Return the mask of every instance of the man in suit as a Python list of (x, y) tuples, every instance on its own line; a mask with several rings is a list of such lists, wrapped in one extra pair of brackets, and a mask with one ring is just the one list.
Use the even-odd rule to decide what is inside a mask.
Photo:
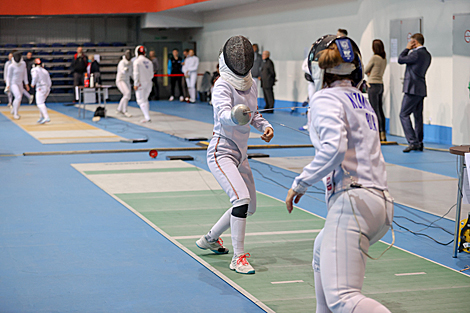
[(274, 103), (274, 98), (273, 87), (275, 83), (276, 79), (276, 74), (274, 69), (274, 65), (270, 58), (270, 51), (263, 51), (262, 56), (263, 61), (261, 71), (261, 84), (263, 91), (266, 104), (265, 109), (272, 109), (264, 112), (265, 113), (273, 113)]
[[(416, 32), (411, 38), (403, 52), (399, 55), (398, 64), (406, 64), (406, 68), (403, 89), (404, 93), (400, 115), (400, 119), (405, 133), (409, 146), (402, 151), (406, 153), (414, 150), (423, 151), (423, 101), (427, 94), (425, 76), (431, 62), (431, 56), (424, 46), (424, 38), (422, 34)], [(413, 114), (415, 122), (415, 128), (414, 130), (409, 116)]]

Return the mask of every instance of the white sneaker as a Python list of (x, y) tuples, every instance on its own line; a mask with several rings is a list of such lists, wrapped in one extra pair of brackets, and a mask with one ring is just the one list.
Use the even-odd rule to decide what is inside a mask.
[(8, 107), (12, 108), (10, 107), (12, 107), (12, 103), (8, 103)]
[(189, 102), (189, 98), (188, 97), (184, 99), (184, 101)]
[(50, 119), (49, 118), (45, 119), (46, 118), (42, 119), (43, 120), (39, 123), (42, 124), (49, 123), (50, 121)]
[(116, 110), (116, 114), (124, 114), (122, 111), (118, 110)]
[(179, 99), (180, 102), (183, 102), (184, 101), (184, 97), (182, 96), (180, 96)]
[(208, 249), (215, 253), (216, 254), (226, 254), (230, 251), (229, 250), (223, 246), (223, 242), (221, 238), (219, 236), (218, 240), (211, 242), (207, 240), (205, 235), (203, 235), (200, 239), (196, 241), (196, 245), (201, 249), (205, 250)]
[(174, 96), (170, 96), (169, 101), (174, 101)]
[(254, 269), (249, 263), (246, 259), (250, 257), (250, 254), (248, 253), (238, 255), (234, 255), (230, 264), (230, 269), (236, 271), (237, 273), (244, 274), (255, 274), (255, 270)]
[(15, 115), (12, 117), (16, 120), (18, 120), (22, 117), (19, 115)]
[(127, 117), (129, 118), (133, 116), (129, 113), (127, 112), (126, 112), (122, 113)]
[(13, 116), (14, 113), (14, 109), (13, 106), (11, 106), (10, 111), (10, 112)]
[(34, 99), (34, 95), (31, 95), (29, 99), (29, 104), (31, 105), (33, 103)]
[(37, 123), (41, 124), (41, 122), (43, 119), (43, 117), (40, 117), (37, 122)]
[(148, 119), (143, 119), (139, 122), (142, 123), (148, 123), (152, 121), (150, 119), (146, 120)]

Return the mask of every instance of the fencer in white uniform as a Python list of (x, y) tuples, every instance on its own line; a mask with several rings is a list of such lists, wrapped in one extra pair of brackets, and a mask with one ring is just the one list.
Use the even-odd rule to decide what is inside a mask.
[(23, 87), (23, 82), (27, 90), (29, 90), (29, 84), (27, 74), (26, 63), (22, 59), (21, 52), (15, 52), (13, 55), (12, 62), (8, 68), (7, 79), (7, 84), (6, 89), (10, 91), (13, 95), (13, 105), (12, 112), (14, 119), (20, 119), (20, 115), (18, 113), (19, 107), (21, 103), (24, 88)]
[(131, 98), (131, 88), (130, 77), (132, 77), (133, 65), (131, 59), (131, 50), (127, 50), (122, 58), (118, 64), (116, 78), (116, 85), (119, 90), (123, 95), (121, 99), (117, 108), (117, 113), (123, 114), (127, 117), (132, 117), (132, 115), (127, 112), (128, 103)]
[[(9, 53), (8, 56), (8, 61), (5, 63), (4, 68), (3, 77), (5, 84), (6, 86), (7, 84), (8, 69), (12, 62), (13, 54), (14, 53)], [(6, 88), (5, 87), (4, 91), (7, 95), (8, 99), (8, 106), (10, 107), (12, 106), (13, 96), (11, 92), (11, 91)]]
[(190, 49), (189, 52), (188, 57), (184, 60), (184, 64), (182, 69), (186, 79), (188, 90), (190, 97), (190, 103), (194, 103), (196, 99), (196, 92), (197, 72), (199, 64), (199, 58), (194, 54), (194, 50)]
[(137, 57), (133, 62), (133, 71), (134, 87), (136, 96), (136, 100), (142, 111), (144, 118), (141, 122), (142, 123), (150, 122), (151, 121), (149, 113), (149, 103), (148, 99), (152, 88), (152, 79), (154, 74), (153, 69), (153, 64), (149, 59), (145, 57), (146, 51), (145, 46), (137, 46), (135, 50), (135, 54)]
[(43, 67), (42, 61), (38, 58), (34, 60), (34, 65), (31, 71), (32, 79), (31, 86), (36, 88), (36, 100), (37, 106), (40, 112), (40, 117), (37, 123), (42, 124), (49, 123), (50, 120), (45, 103), (48, 95), (49, 95), (52, 84), (49, 72)]
[(322, 89), (314, 94), (310, 100), (309, 133), (316, 152), (314, 159), (294, 181), (286, 199), (287, 210), (292, 212), (293, 202), (297, 203), (310, 186), (323, 179), (326, 189), (328, 213), (324, 227), (315, 240), (313, 264), (317, 305), (316, 313), (342, 312), (365, 313), (369, 312), (380, 313), (390, 312), (387, 308), (375, 300), (365, 297), (361, 292), (365, 271), (366, 260), (369, 247), (380, 239), (389, 230), (393, 217), (393, 201), (388, 193), (385, 163), (381, 150), (376, 116), (372, 107), (356, 87), (362, 82), (363, 76), (360, 52), (356, 44), (349, 38), (330, 35), (321, 38), (313, 45), (309, 58), (311, 68), (318, 67), (322, 72)]
[[(196, 243), (199, 248), (212, 250), (216, 254), (228, 254), (228, 249), (223, 246), (220, 237), (230, 226), (234, 254), (229, 268), (241, 274), (254, 274), (255, 271), (246, 258), (250, 256), (244, 249), (246, 218), (254, 213), (256, 209), (256, 191), (252, 174), (247, 157), (247, 144), (250, 132), (250, 124), (263, 133), (261, 139), (268, 142), (272, 139), (274, 133), (271, 125), (257, 111), (257, 87), (251, 76), (254, 56), (252, 45), (244, 36), (234, 36), (227, 41), (219, 58), (220, 78), (216, 81), (212, 100), (214, 116), (214, 134), (207, 151), (207, 160), (209, 168), (220, 185), (230, 198), (232, 205), (206, 235), (202, 236)], [(238, 119), (240, 113), (244, 120)], [(243, 106), (241, 111), (236, 109)]]

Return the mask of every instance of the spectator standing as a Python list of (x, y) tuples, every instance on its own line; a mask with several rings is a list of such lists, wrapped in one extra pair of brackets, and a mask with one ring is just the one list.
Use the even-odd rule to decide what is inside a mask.
[(90, 78), (92, 73), (94, 77), (94, 83), (97, 84), (101, 84), (101, 79), (100, 66), (98, 60), (95, 59), (95, 55), (92, 55), (90, 61), (91, 65), (90, 66)]
[(265, 109), (272, 109), (268, 111), (264, 111), (264, 113), (273, 113), (274, 103), (275, 102), (274, 98), (273, 87), (276, 81), (276, 75), (273, 62), (270, 58), (270, 51), (263, 51), (262, 56), (263, 62), (261, 72), (261, 85), (263, 89), (264, 98), (266, 103)]
[[(189, 102), (190, 99), (189, 96), (188, 88), (187, 83), (185, 77), (183, 80), (182, 78), (183, 92), (183, 97), (184, 97), (183, 101)], [(185, 74), (184, 67), (186, 58), (189, 56), (189, 49), (185, 49), (183, 52), (183, 56), (182, 69), (183, 74)]]
[[(406, 68), (403, 86), (404, 93), (400, 115), (400, 118), (409, 146), (402, 151), (406, 153), (415, 150), (424, 151), (423, 140), (424, 135), (423, 130), (423, 101), (427, 94), (425, 75), (430, 65), (432, 59), (430, 54), (424, 46), (424, 38), (422, 34), (416, 32), (411, 38), (403, 52), (399, 55), (398, 64), (406, 64)], [(413, 114), (415, 122), (415, 128), (412, 127), (410, 115)]]
[[(173, 75), (177, 74), (179, 75), (183, 74), (182, 70), (182, 66), (183, 60), (179, 55), (179, 51), (175, 48), (172, 53), (168, 62), (168, 73)], [(175, 97), (175, 88), (177, 84), (180, 95), (179, 100), (184, 101), (182, 82), (182, 76), (170, 76), (171, 90), (171, 95), (168, 101), (173, 101)]]
[(337, 36), (340, 37), (344, 37), (348, 36), (348, 31), (345, 29), (341, 29), (341, 28), (337, 30)]
[[(151, 100), (159, 100), (158, 78), (154, 76), (152, 79), (153, 84), (152, 89), (150, 96)], [(159, 69), (159, 63), (154, 50), (149, 51), (149, 59), (151, 60), (153, 68), (153, 73), (156, 75)]]
[[(3, 76), (6, 87), (8, 85), (7, 83), (8, 71), (10, 64), (11, 66), (12, 61), (11, 61), (13, 57), (13, 53), (9, 53), (8, 56), (8, 61), (5, 63), (4, 68)], [(5, 87), (4, 92), (8, 97), (8, 106), (12, 108), (13, 96), (11, 92), (8, 88)]]
[(197, 72), (199, 64), (199, 59), (195, 54), (194, 50), (190, 48), (188, 56), (185, 60), (185, 63), (183, 69), (186, 79), (186, 81), (190, 98), (189, 101), (193, 104), (196, 100), (196, 92)]
[(259, 82), (261, 74), (261, 69), (263, 61), (261, 54), (259, 52), (259, 48), (257, 43), (253, 44), (254, 56), (254, 60), (253, 67), (251, 71), (252, 73), (252, 77), (254, 78), (258, 88), (259, 85)]
[(378, 118), (380, 141), (386, 141), (385, 121), (385, 117), (383, 109), (383, 95), (384, 89), (383, 80), (383, 76), (387, 63), (386, 58), (386, 54), (384, 50), (384, 45), (382, 41), (377, 39), (372, 42), (372, 49), (374, 54), (365, 68), (365, 72), (368, 77), (368, 84), (369, 86), (368, 91), (369, 101), (373, 108)]
[[(34, 61), (35, 61), (32, 57), (33, 55), (31, 51), (30, 51), (28, 52), (27, 52), (25, 61), (27, 70), (28, 80), (30, 82), (32, 82), (32, 75), (31, 71), (34, 65)], [(30, 87), (31, 94), (24, 90), (23, 93), (29, 100), (30, 102), (30, 104), (32, 104), (34, 95), (34, 91), (32, 86), (30, 86), (31, 88)]]
[(71, 71), (73, 75), (73, 78), (74, 88), (76, 87), (84, 84), (84, 75), (87, 71), (88, 64), (88, 60), (87, 56), (83, 53), (83, 49), (80, 45), (77, 49), (77, 53), (74, 56), (71, 67)]

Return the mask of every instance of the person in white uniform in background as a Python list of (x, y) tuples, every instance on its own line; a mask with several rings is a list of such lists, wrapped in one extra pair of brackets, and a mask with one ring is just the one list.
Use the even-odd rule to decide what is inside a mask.
[(118, 63), (116, 79), (116, 85), (119, 90), (123, 95), (120, 101), (116, 111), (121, 114), (125, 115), (127, 117), (132, 117), (132, 115), (127, 112), (128, 103), (131, 98), (131, 93), (132, 89), (131, 87), (130, 78), (132, 75), (133, 69), (133, 65), (131, 61), (132, 56), (131, 54), (131, 50), (126, 50), (126, 51), (119, 63)]
[(234, 254), (229, 268), (241, 274), (255, 274), (254, 270), (247, 260), (249, 253), (245, 253), (244, 246), (246, 223), (246, 218), (254, 213), (256, 209), (256, 191), (252, 174), (247, 157), (247, 144), (250, 132), (250, 124), (263, 133), (261, 139), (269, 143), (274, 134), (272, 126), (257, 111), (257, 86), (251, 75), (251, 69), (253, 65), (254, 54), (252, 46), (249, 40), (242, 36), (233, 36), (226, 42), (219, 57), (219, 65), (220, 77), (215, 84), (212, 98), (214, 117), (214, 134), (207, 151), (208, 166), (217, 181), (230, 198), (232, 205), (206, 235), (202, 236), (196, 243), (199, 248), (211, 250), (217, 254), (225, 254), (230, 251), (223, 246), (220, 237), (230, 226)]
[(136, 47), (135, 54), (137, 57), (133, 62), (133, 71), (134, 87), (136, 96), (136, 100), (142, 111), (144, 118), (140, 123), (145, 123), (150, 122), (149, 107), (149, 100), (148, 100), (152, 87), (153, 71), (153, 67), (152, 63), (149, 59), (145, 57), (146, 51), (145, 47), (140, 45)]
[[(8, 61), (5, 63), (4, 68), (3, 77), (5, 84), (6, 86), (7, 84), (8, 69), (12, 62), (13, 54), (14, 53), (9, 53), (8, 56)], [(11, 107), (12, 107), (13, 96), (10, 90), (9, 90), (5, 87), (4, 91), (6, 95), (7, 93), (8, 99), (8, 106)]]
[(293, 208), (293, 202), (297, 203), (309, 187), (322, 179), (326, 187), (326, 194), (328, 213), (324, 227), (315, 240), (313, 264), (317, 305), (316, 313), (334, 312), (377, 313), (391, 312), (376, 300), (365, 297), (361, 292), (365, 271), (366, 259), (369, 247), (380, 239), (389, 230), (393, 217), (393, 200), (387, 192), (387, 178), (385, 164), (381, 149), (376, 115), (372, 107), (357, 88), (363, 80), (363, 70), (360, 52), (356, 44), (350, 38), (328, 35), (319, 39), (311, 49), (309, 57), (311, 72), (321, 69), (323, 89), (317, 91), (310, 100), (309, 133), (316, 152), (315, 158), (294, 181), (286, 199), (286, 204), (289, 214)]
[(50, 120), (45, 103), (48, 95), (49, 95), (52, 84), (49, 72), (44, 68), (42, 63), (40, 59), (36, 57), (31, 73), (32, 78), (31, 87), (36, 88), (36, 100), (37, 106), (40, 112), (40, 117), (37, 123), (42, 124), (49, 123)]
[(12, 92), (14, 100), (13, 101), (12, 113), (14, 119), (20, 119), (20, 115), (18, 113), (19, 107), (21, 103), (24, 88), (23, 87), (23, 82), (25, 87), (29, 92), (29, 81), (28, 83), (26, 64), (22, 59), (21, 52), (14, 52), (13, 55), (12, 62), (8, 68), (7, 78), (7, 82), (6, 90)]
[(188, 90), (190, 97), (189, 101), (193, 104), (196, 100), (196, 92), (197, 72), (199, 64), (199, 58), (195, 55), (194, 50), (190, 49), (189, 52), (188, 57), (184, 60), (183, 71), (185, 75), (188, 88)]

